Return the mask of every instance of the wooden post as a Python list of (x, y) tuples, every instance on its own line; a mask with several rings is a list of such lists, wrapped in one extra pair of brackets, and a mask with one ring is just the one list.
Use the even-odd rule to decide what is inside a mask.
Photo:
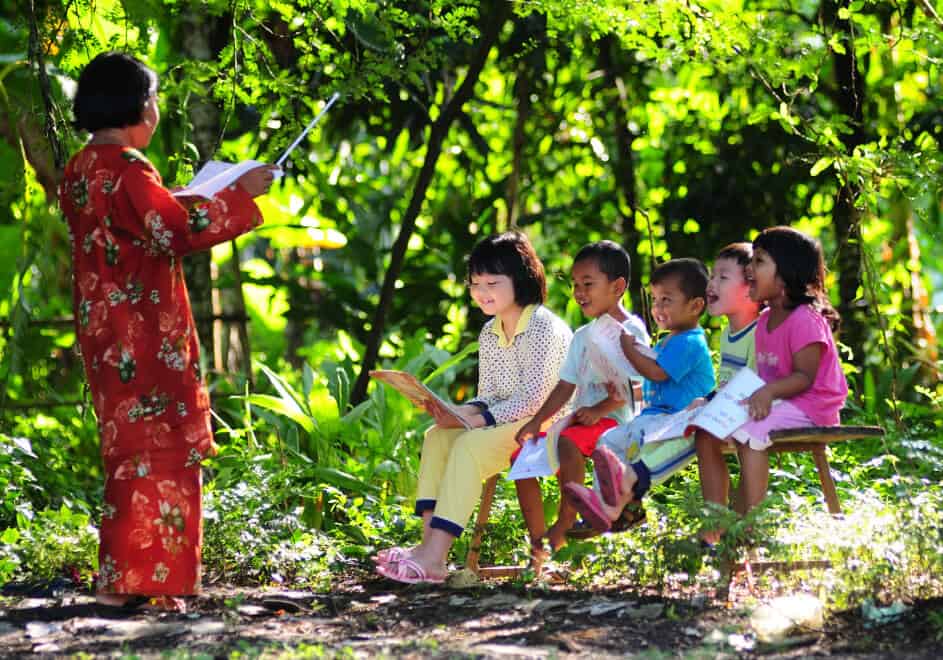
[(487, 480), (483, 486), (481, 500), (479, 505), (479, 509), (468, 553), (466, 557), (465, 567), (477, 573), (479, 569), (479, 560), (482, 538), (483, 534), (488, 522), (499, 475), (494, 475)]
[(826, 445), (823, 444), (812, 450), (812, 452), (827, 505), (831, 514), (840, 514), (841, 510), (839, 500), (836, 492), (835, 485), (830, 473), (830, 468), (826, 452)]

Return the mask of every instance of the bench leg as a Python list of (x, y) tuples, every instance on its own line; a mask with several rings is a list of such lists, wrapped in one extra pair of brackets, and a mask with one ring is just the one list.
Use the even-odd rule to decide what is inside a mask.
[(484, 484), (477, 517), (472, 538), (466, 558), (465, 567), (475, 573), (479, 573), (479, 558), (483, 533), (488, 522), (491, 508), (495, 493), (499, 475), (493, 475)]
[(840, 514), (841, 510), (834, 482), (830, 473), (830, 469), (826, 453), (826, 446), (823, 445), (812, 450), (813, 457), (816, 465), (818, 474), (828, 509), (831, 514)]

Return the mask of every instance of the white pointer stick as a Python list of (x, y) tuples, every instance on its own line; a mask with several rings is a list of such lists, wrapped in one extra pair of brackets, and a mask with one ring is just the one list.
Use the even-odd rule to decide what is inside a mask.
[(277, 167), (281, 168), (282, 164), (316, 124), (332, 105), (340, 96), (339, 92), (335, 92), (327, 102), (325, 106), (320, 112), (306, 127), (275, 163)]

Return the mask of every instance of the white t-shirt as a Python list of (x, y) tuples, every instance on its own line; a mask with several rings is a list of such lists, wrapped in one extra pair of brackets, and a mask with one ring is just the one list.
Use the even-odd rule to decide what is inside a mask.
[[(560, 379), (577, 386), (572, 407), (574, 411), (582, 407), (592, 406), (607, 398), (608, 392), (603, 379), (592, 365), (586, 355), (592, 322), (580, 327), (574, 334), (564, 363), (560, 373)], [(642, 320), (634, 314), (630, 314), (622, 324), (623, 328), (636, 337), (638, 341), (646, 346), (650, 346), (650, 338)], [(626, 401), (625, 405), (606, 415), (621, 424), (629, 423), (635, 416), (631, 401)]]

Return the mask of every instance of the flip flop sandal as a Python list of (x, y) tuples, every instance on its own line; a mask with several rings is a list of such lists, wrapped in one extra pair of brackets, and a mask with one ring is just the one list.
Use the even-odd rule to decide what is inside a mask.
[(624, 465), (608, 447), (602, 446), (595, 449), (592, 454), (592, 458), (599, 483), (600, 492), (604, 501), (611, 506), (615, 506), (623, 494), (622, 489), (622, 482), (624, 474)]
[(584, 486), (569, 481), (564, 487), (564, 493), (571, 503), (596, 532), (602, 533), (610, 530), (611, 522), (603, 510), (602, 505), (596, 492)]
[(408, 558), (404, 558), (395, 563), (385, 564), (381, 564), (376, 567), (376, 571), (379, 575), (398, 582), (408, 584), (440, 584), (445, 582), (445, 577), (432, 577), (428, 575), (423, 567), (413, 560)]
[(390, 547), (392, 548), (381, 549), (372, 559), (375, 564), (395, 563), (409, 557), (409, 550), (401, 547)]

